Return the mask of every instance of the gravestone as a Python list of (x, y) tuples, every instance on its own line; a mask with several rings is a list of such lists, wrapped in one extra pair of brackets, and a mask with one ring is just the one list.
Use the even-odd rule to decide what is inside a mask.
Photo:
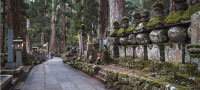
[(191, 39), (191, 43), (194, 44), (198, 44), (199, 46), (200, 42), (200, 11), (196, 13), (191, 16), (192, 17), (191, 20), (191, 25), (192, 31), (191, 29), (192, 33), (191, 31), (192, 34)]
[(200, 44), (200, 11), (197, 12), (191, 16), (191, 44), (193, 45), (188, 45), (188, 48), (187, 46), (189, 53), (190, 51), (190, 59), (192, 63), (196, 63), (199, 64), (199, 70), (200, 68), (200, 56), (199, 58), (200, 54), (200, 46), (199, 48)]
[(8, 29), (8, 63), (5, 64), (5, 67), (8, 68), (14, 68), (15, 67), (15, 63), (13, 61), (13, 30), (12, 29)]

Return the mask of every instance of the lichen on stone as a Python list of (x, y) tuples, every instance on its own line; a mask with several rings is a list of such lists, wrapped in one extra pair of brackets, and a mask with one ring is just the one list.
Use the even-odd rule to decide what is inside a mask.
[(127, 30), (127, 32), (131, 32), (136, 28), (137, 24), (132, 24), (132, 26), (131, 24)]
[(182, 17), (184, 20), (189, 20), (192, 14), (193, 14), (198, 11), (200, 11), (200, 3), (197, 3), (197, 4), (190, 6), (184, 13)]
[(178, 23), (181, 19), (184, 12), (184, 11), (181, 10), (173, 13), (171, 13), (169, 14), (164, 21), (165, 23), (169, 24), (173, 24)]
[(163, 24), (164, 23), (164, 19), (167, 17), (161, 16), (157, 17), (155, 17), (150, 20), (147, 25), (149, 27), (154, 27), (158, 24)]

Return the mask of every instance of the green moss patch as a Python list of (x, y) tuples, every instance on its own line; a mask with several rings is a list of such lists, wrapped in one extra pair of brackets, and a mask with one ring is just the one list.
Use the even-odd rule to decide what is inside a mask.
[(189, 74), (176, 73), (176, 77), (179, 78), (180, 76), (181, 79), (185, 79), (186, 81), (190, 80), (196, 82), (196, 83), (200, 83), (200, 78), (199, 77), (191, 76), (187, 75)]
[(117, 35), (121, 36), (122, 35), (126, 33), (126, 29), (122, 28), (120, 28), (117, 33)]
[(98, 71), (99, 72), (101, 68), (93, 64), (86, 63), (86, 62), (77, 61), (73, 61), (70, 63), (70, 67), (71, 66), (84, 72), (92, 76), (96, 75), (97, 73), (98, 75)]
[(113, 24), (115, 26), (119, 26), (119, 22), (118, 21), (114, 21)]
[(164, 21), (165, 17), (164, 16), (162, 17), (155, 17), (150, 20), (147, 25), (149, 27), (154, 27), (158, 24), (164, 24)]
[[(106, 75), (108, 76), (107, 81), (110, 81), (107, 84), (114, 86), (114, 87), (119, 89), (120, 90), (124, 90), (124, 89), (124, 88), (126, 88), (130, 87), (132, 90), (134, 87), (134, 90), (141, 90), (145, 89), (150, 90), (155, 89), (156, 86), (156, 89), (161, 90), (165, 88), (166, 88), (170, 89), (169, 88), (173, 87), (177, 90), (185, 90), (186, 88), (187, 87), (182, 87), (175, 84), (172, 85), (171, 83), (164, 81), (160, 80), (162, 79), (157, 80), (159, 79), (150, 78), (142, 76), (139, 76), (132, 73), (123, 72), (119, 72), (117, 73), (118, 77), (118, 80), (114, 79), (111, 78), (114, 76), (115, 76), (112, 70), (108, 70), (107, 74)], [(128, 90), (130, 89), (126, 89), (125, 90)], [(166, 87), (167, 86), (169, 87)]]
[(113, 29), (111, 33), (108, 35), (111, 37), (116, 36), (118, 31), (118, 29)]
[(193, 58), (200, 58), (200, 54), (190, 54), (190, 57)]
[(188, 49), (193, 48), (200, 48), (200, 45), (190, 45), (192, 44), (188, 45), (187, 46)]
[(197, 3), (197, 4), (190, 6), (184, 13), (182, 17), (184, 20), (189, 20), (192, 14), (193, 14), (198, 11), (200, 11), (200, 3)]
[(165, 23), (169, 24), (173, 24), (178, 23), (181, 19), (184, 12), (185, 11), (180, 10), (182, 11), (173, 12), (175, 13), (170, 13), (164, 21)]
[(86, 25), (85, 24), (81, 24), (80, 27), (80, 29), (84, 30), (86, 27)]
[(130, 26), (129, 27), (127, 30), (128, 33), (133, 31), (136, 27), (138, 25), (135, 24), (133, 24)]
[(125, 16), (122, 18), (122, 21), (129, 21), (129, 18)]

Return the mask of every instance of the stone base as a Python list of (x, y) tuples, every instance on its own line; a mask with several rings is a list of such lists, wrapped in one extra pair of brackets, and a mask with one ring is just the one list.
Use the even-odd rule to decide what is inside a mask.
[(185, 61), (185, 44), (177, 43), (169, 43), (171, 44), (167, 43), (164, 45), (164, 47), (165, 51), (164, 49), (165, 53), (165, 61), (168, 62), (169, 62), (184, 63)]
[(1, 74), (4, 75), (13, 75), (13, 77), (17, 77), (21, 76), (23, 72), (24, 66), (21, 66), (13, 70), (1, 70)]
[(135, 58), (135, 51), (136, 45), (127, 45), (126, 48), (126, 57)]
[(11, 85), (12, 85), (12, 77), (13, 79), (12, 75), (0, 75), (0, 86), (1, 90), (9, 90)]
[(164, 44), (148, 44), (147, 46), (148, 60), (152, 60), (161, 61), (165, 61), (164, 54)]
[(119, 48), (118, 47), (120, 46), (116, 45), (111, 45), (111, 56), (112, 54), (114, 58), (120, 57), (119, 56)]
[(11, 63), (7, 62), (9, 63), (5, 63), (5, 68), (9, 69), (17, 67), (16, 66), (16, 64), (15, 63)]
[[(191, 59), (191, 63), (194, 63), (200, 65), (200, 57), (191, 57), (193, 58), (189, 58)], [(200, 54), (199, 53), (199, 55), (200, 55)]]
[(147, 54), (147, 45), (137, 45), (135, 49), (135, 58), (139, 60), (142, 59), (143, 60), (147, 60), (148, 59)]
[(119, 57), (123, 57), (122, 58), (126, 57), (126, 46), (119, 46)]

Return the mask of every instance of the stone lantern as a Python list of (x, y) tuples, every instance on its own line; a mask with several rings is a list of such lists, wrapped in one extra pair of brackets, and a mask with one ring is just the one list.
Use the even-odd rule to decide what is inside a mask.
[(32, 53), (34, 57), (34, 60), (37, 60), (38, 58), (38, 54), (37, 54), (39, 50), (39, 47), (32, 47), (32, 52), (34, 53)]
[(16, 52), (16, 67), (22, 66), (22, 56), (23, 44), (23, 40), (19, 37), (16, 38), (18, 39), (13, 40), (14, 44), (14, 48)]

